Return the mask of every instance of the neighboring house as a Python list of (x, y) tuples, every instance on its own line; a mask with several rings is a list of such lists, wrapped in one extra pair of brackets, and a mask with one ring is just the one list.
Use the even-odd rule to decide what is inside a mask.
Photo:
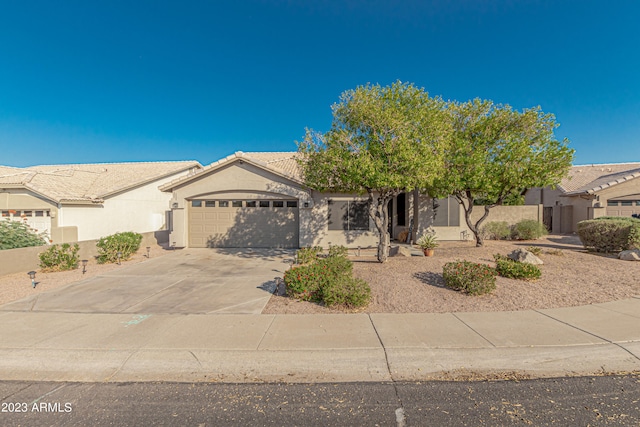
[(177, 178), (192, 174), (203, 167), (196, 161), (174, 162), (121, 163), (58, 165), (37, 166), (22, 168), (0, 166), (0, 209), (3, 219), (23, 221), (39, 232), (47, 232), (53, 243), (59, 243), (97, 239), (117, 232), (132, 231), (143, 233), (166, 229), (167, 223), (166, 218), (171, 195), (159, 191), (158, 187)]
[(548, 229), (555, 233), (568, 233), (577, 231), (577, 223), (583, 220), (594, 219), (603, 216), (631, 216), (635, 214), (640, 214), (640, 162), (616, 164), (597, 164), (577, 166), (572, 167), (567, 178), (563, 179), (556, 189), (547, 188), (535, 188), (528, 191), (525, 196), (525, 204), (542, 204), (544, 208), (544, 222)]
[[(312, 246), (344, 245), (350, 247), (371, 247), (377, 245), (378, 237), (375, 227), (368, 214), (368, 198), (364, 195), (322, 193), (309, 189), (304, 185), (295, 152), (269, 152), (247, 153), (238, 152), (206, 167), (192, 175), (175, 180), (160, 187), (162, 191), (172, 193), (171, 208), (172, 216), (170, 242), (177, 247), (271, 247), (294, 248)], [(434, 228), (439, 238), (445, 240), (457, 240), (470, 237), (463, 215), (463, 211), (454, 199), (436, 200), (414, 192), (399, 194), (389, 205), (391, 235), (395, 238), (413, 224), (412, 233), (413, 240), (425, 232), (435, 207)], [(500, 207), (493, 208), (489, 220), (505, 220), (511, 223), (524, 219), (541, 220), (542, 211), (539, 206)], [(481, 215), (483, 210), (479, 206), (474, 212), (474, 217)]]

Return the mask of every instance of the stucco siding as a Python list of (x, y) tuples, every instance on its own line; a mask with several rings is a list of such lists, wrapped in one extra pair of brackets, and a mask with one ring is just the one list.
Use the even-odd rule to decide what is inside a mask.
[(78, 232), (77, 239), (80, 241), (96, 239), (119, 232), (131, 231), (142, 233), (163, 230), (166, 226), (166, 213), (170, 208), (171, 195), (160, 191), (158, 186), (188, 173), (185, 171), (113, 196), (106, 199), (102, 205), (63, 205), (58, 220), (58, 226), (63, 227), (77, 227)]

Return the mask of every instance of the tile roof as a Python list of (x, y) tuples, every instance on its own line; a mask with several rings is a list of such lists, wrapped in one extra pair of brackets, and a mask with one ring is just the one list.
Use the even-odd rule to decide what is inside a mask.
[(566, 195), (591, 194), (598, 191), (632, 179), (640, 177), (640, 161), (633, 163), (599, 164), (572, 166), (568, 177), (564, 178), (558, 186)]
[(239, 151), (205, 167), (193, 175), (179, 178), (160, 187), (164, 191), (169, 191), (177, 186), (211, 172), (231, 162), (238, 160), (243, 160), (253, 164), (264, 169), (272, 171), (276, 174), (300, 183), (302, 182), (302, 172), (296, 160), (298, 152), (252, 152), (246, 153)]
[(47, 165), (18, 168), (0, 166), (0, 186), (26, 188), (55, 202), (82, 201), (90, 201), (100, 203), (105, 197), (190, 169), (203, 167), (196, 161), (179, 161), (177, 162), (142, 162), (120, 163), (85, 164)]

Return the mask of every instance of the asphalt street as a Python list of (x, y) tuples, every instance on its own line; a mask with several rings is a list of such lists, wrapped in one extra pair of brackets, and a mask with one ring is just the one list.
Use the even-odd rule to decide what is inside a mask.
[(517, 381), (429, 382), (413, 382), (294, 384), (130, 383), (0, 382), (1, 410), (0, 425), (27, 426), (124, 426), (147, 425), (234, 426), (459, 426), (551, 425), (570, 426), (640, 426), (640, 374), (630, 375), (553, 378)]

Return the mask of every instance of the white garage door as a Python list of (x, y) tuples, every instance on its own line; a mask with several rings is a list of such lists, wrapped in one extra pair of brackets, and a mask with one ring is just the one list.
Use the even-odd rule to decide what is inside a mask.
[(299, 224), (297, 200), (192, 200), (189, 204), (189, 247), (237, 247), (274, 248), (297, 248)]

